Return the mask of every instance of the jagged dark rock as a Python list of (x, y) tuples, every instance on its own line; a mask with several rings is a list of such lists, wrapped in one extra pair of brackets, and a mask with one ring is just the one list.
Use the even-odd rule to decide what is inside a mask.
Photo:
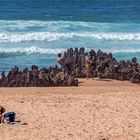
[(9, 72), (6, 76), (5, 72), (2, 72), (1, 75), (0, 83), (0, 87), (43, 87), (60, 86), (78, 86), (78, 80), (74, 78), (75, 77), (70, 74), (68, 75), (67, 73), (61, 72), (63, 71), (56, 66), (54, 67), (50, 67), (49, 69), (43, 68), (44, 69), (39, 69), (38, 66), (34, 65), (33, 65), (30, 70), (27, 68), (23, 69), (23, 71), (19, 71), (18, 67), (16, 66), (9, 71)]
[[(93, 71), (92, 73), (94, 77), (104, 78), (120, 80), (128, 80), (134, 83), (140, 83), (140, 66), (137, 61), (137, 58), (135, 57), (131, 59), (131, 61), (127, 60), (129, 61), (121, 60), (123, 61), (118, 61), (113, 57), (112, 53), (108, 53), (103, 52), (99, 49), (96, 53), (95, 50), (91, 50), (91, 52), (94, 57), (93, 67)], [(84, 48), (80, 48), (78, 52), (78, 50), (76, 47), (74, 51), (74, 49), (70, 51), (73, 52), (73, 56), (70, 57), (74, 60), (71, 60), (72, 64), (71, 65), (73, 75), (77, 78), (81, 78), (86, 77), (85, 70), (85, 59), (86, 53)], [(65, 52), (65, 59), (70, 59), (66, 56), (68, 56), (67, 52), (69, 51)]]

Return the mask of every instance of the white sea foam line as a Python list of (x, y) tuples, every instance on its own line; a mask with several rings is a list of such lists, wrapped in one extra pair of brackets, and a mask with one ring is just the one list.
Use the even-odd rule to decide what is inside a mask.
[[(8, 53), (6, 54), (14, 53), (18, 53), (33, 54), (37, 54), (35, 53), (42, 54), (53, 54), (64, 53), (62, 52), (66, 51), (66, 49), (60, 48), (54, 49), (46, 48), (42, 48), (35, 46), (30, 46), (32, 47), (28, 47), (22, 48), (24, 47), (10, 48), (1, 48), (0, 46), (0, 53)], [(130, 49), (126, 48), (126, 49), (115, 50), (109, 49), (111, 50), (102, 50), (105, 52), (110, 53), (108, 52), (115, 53), (140, 53), (140, 49), (139, 48), (137, 49)], [(93, 48), (85, 48), (86, 53), (87, 52), (91, 50)], [(96, 51), (99, 49), (94, 50)]]
[(43, 30), (56, 31), (56, 32), (64, 29), (65, 30), (69, 30), (69, 27), (75, 29), (75, 27), (80, 29), (83, 28), (92, 28), (96, 29), (96, 27), (98, 28), (103, 26), (104, 28), (104, 23), (101, 23), (99, 27), (99, 23), (93, 22), (86, 22), (70, 21), (39, 21), (35, 20), (35, 21), (30, 20), (26, 21), (18, 20), (14, 21), (10, 21), (0, 20), (0, 31), (5, 31), (8, 29), (6, 28), (11, 29), (11, 31), (21, 30), (21, 31), (25, 29), (26, 31), (31, 28), (29, 27), (40, 28), (41, 26), (41, 30), (43, 27)]
[(30, 47), (28, 47), (22, 48), (21, 47), (15, 48), (0, 48), (0, 53), (19, 53), (32, 54), (36, 53), (45, 54), (57, 54), (61, 52), (64, 52), (66, 50), (64, 49), (59, 48), (55, 49), (45, 48), (41, 48), (34, 46)]
[(136, 23), (114, 23), (110, 22), (112, 23), (106, 22), (108, 23), (104, 22), (94, 22), (78, 21), (66, 21), (60, 20), (56, 21), (50, 20), (52, 21), (48, 21), (32, 20), (0, 20), (0, 25), (5, 26), (15, 26), (13, 27), (17, 26), (20, 27), (20, 26), (24, 27), (29, 26), (36, 26), (34, 25), (41, 26), (47, 26), (47, 25), (51, 26), (55, 26), (59, 25), (57, 26), (63, 25), (61, 26), (70, 25), (82, 26), (87, 27), (92, 26), (90, 27), (96, 26), (98, 27), (104, 25), (102, 26), (107, 25), (105, 26), (112, 25), (110, 26), (115, 25), (117, 26), (117, 25), (121, 26), (125, 25), (123, 26), (136, 25), (140, 25)]
[(70, 39), (78, 37), (83, 38), (88, 38), (102, 40), (117, 40), (121, 41), (126, 40), (132, 41), (130, 40), (139, 41), (140, 41), (140, 33), (93, 33), (89, 32), (79, 33), (64, 33), (48, 32), (35, 32), (31, 33), (26, 33), (22, 34), (16, 33), (17, 34), (6, 33), (0, 33), (0, 42), (14, 42), (31, 41), (55, 41), (59, 40)]
[[(66, 26), (70, 27), (67, 25), (71, 25), (75, 26), (73, 25), (80, 26), (89, 27), (90, 25), (94, 26), (93, 25), (99, 26), (99, 24), (102, 25), (107, 23), (90, 22), (78, 21), (61, 21), (63, 20), (55, 21), (46, 21), (30, 20), (25, 20), (27, 21), (23, 20), (13, 20), (15, 21), (9, 20), (10, 21), (6, 20), (0, 20), (0, 25), (7, 27), (5, 26), (10, 26), (17, 27), (15, 26), (19, 27), (22, 26), (20, 27), (33, 26), (48, 26), (46, 25), (51, 26), (58, 26), (63, 25), (61, 26)], [(108, 23), (111, 24), (113, 23)]]
[(111, 51), (110, 49), (110, 52), (115, 53), (140, 53), (140, 49), (129, 49), (125, 48), (127, 49), (117, 50), (113, 50)]

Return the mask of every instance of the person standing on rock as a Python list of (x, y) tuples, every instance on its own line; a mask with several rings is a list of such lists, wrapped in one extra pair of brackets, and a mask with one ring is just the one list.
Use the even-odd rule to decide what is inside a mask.
[(58, 55), (57, 61), (63, 68), (65, 60), (63, 56), (62, 58), (62, 54), (60, 52)]
[(63, 69), (68, 73), (70, 73), (71, 72), (69, 63), (66, 63), (66, 61), (64, 57), (63, 58), (61, 53), (59, 53), (58, 55), (57, 62), (63, 67), (61, 68), (65, 68)]

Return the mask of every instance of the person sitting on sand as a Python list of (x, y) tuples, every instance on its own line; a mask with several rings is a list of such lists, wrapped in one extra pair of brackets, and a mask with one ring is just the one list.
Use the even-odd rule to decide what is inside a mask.
[(85, 58), (85, 66), (86, 74), (86, 78), (89, 79), (91, 77), (93, 80), (93, 71), (92, 73), (93, 69), (93, 56), (91, 52), (89, 52)]
[(4, 119), (3, 114), (5, 112), (5, 108), (2, 106), (0, 106), (0, 123), (4, 123)]
[(0, 124), (3, 123), (7, 123), (7, 124), (15, 121), (15, 117), (17, 115), (13, 112), (8, 112), (4, 114), (3, 113), (5, 112), (5, 108), (2, 106), (0, 106)]

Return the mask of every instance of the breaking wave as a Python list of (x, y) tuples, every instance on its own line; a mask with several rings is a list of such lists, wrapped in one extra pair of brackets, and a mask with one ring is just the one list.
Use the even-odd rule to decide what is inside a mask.
[[(35, 46), (30, 46), (32, 47), (28, 47), (22, 48), (24, 47), (10, 48), (4, 48), (0, 47), (0, 55), (5, 54), (9, 55), (9, 54), (14, 55), (27, 54), (25, 55), (36, 54), (55, 54), (62, 53), (67, 50), (63, 48), (50, 49), (52, 48), (42, 48)], [(118, 50), (114, 49), (115, 50), (109, 49), (111, 50), (102, 50), (105, 52), (110, 53), (108, 52), (115, 53), (140, 53), (140, 49), (129, 49), (125, 48), (127, 49), (122, 49)], [(93, 48), (85, 48), (85, 51), (89, 51)], [(94, 50), (97, 51), (97, 50), (98, 49)]]
[(41, 48), (34, 46), (30, 47), (28, 47), (22, 48), (21, 47), (15, 48), (0, 48), (0, 54), (57, 54), (61, 52), (64, 52), (64, 49), (59, 48), (55, 49), (45, 48)]
[(122, 49), (114, 50), (110, 51), (112, 50), (109, 51), (115, 54), (116, 53), (140, 53), (140, 49), (139, 48), (135, 49), (129, 49), (125, 48), (127, 49)]
[(48, 32), (35, 32), (31, 33), (27, 33), (21, 34), (15, 33), (17, 34), (5, 33), (0, 33), (0, 42), (16, 42), (33, 41), (54, 41), (70, 39), (81, 38), (97, 39), (100, 40), (111, 40), (126, 41), (124, 40), (130, 41), (134, 40), (135, 41), (140, 41), (140, 33), (103, 33), (105, 32), (99, 33), (84, 32), (80, 33), (64, 33)]

